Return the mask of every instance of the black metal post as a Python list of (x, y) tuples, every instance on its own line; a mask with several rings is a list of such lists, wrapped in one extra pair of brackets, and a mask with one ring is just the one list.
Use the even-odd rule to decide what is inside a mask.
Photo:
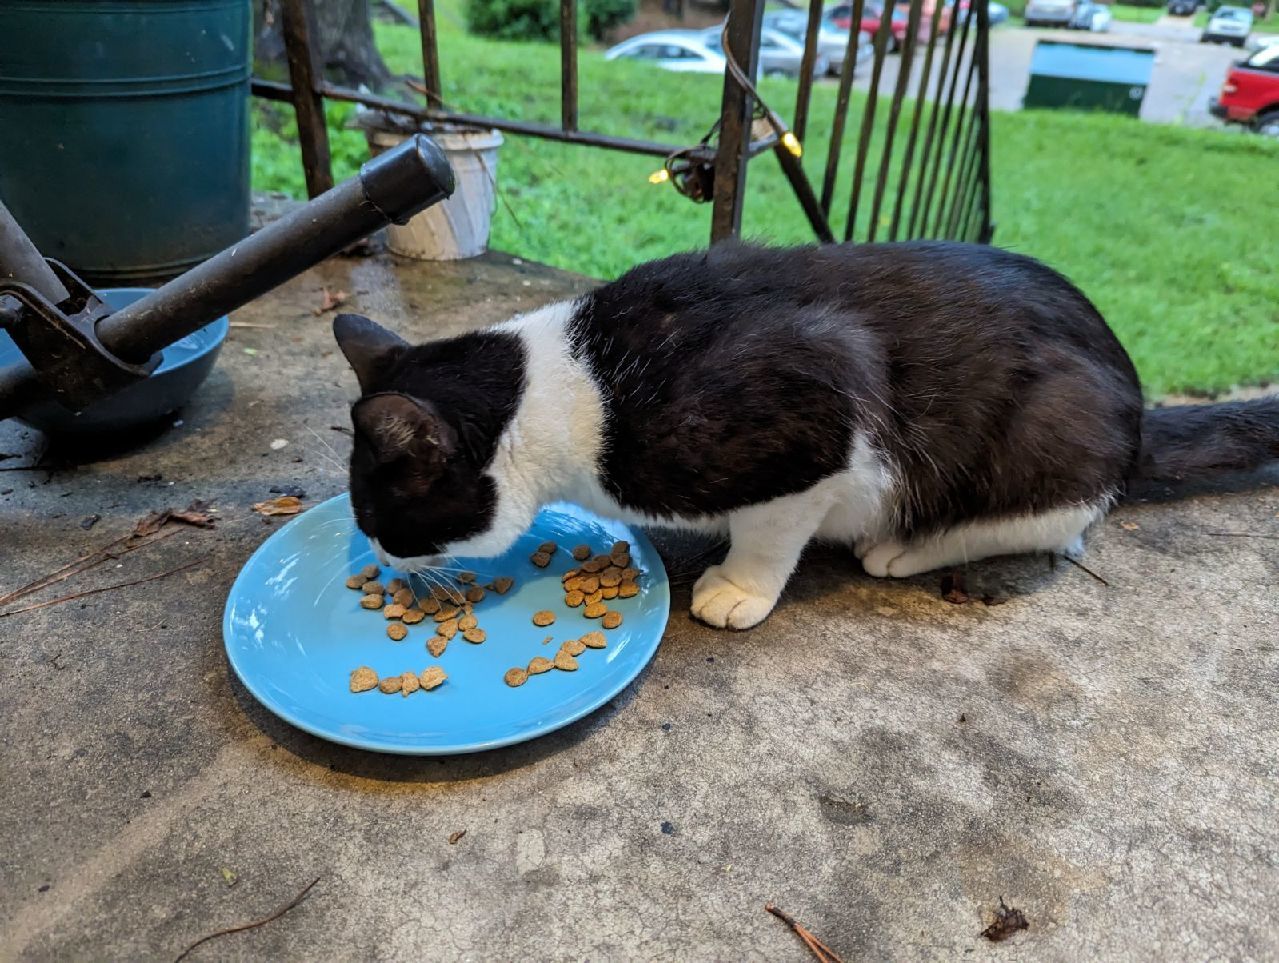
[(443, 107), (441, 79), (439, 67), (438, 44), (434, 5), (434, 0), (418, 0), (419, 18), (419, 29), (421, 41), (423, 68), (423, 76), (428, 104), (436, 108)]
[[(721, 120), (715, 164), (711, 232), (711, 243), (737, 236), (740, 231), (742, 207), (745, 193), (753, 100), (732, 75), (731, 71), (726, 71), (721, 106)], [(764, 1), (760, 0), (732, 0), (727, 41), (730, 50), (747, 77), (752, 79), (756, 77)]]
[(864, 10), (864, 0), (853, 0), (849, 36), (838, 87), (837, 99), (832, 120), (831, 138), (829, 143), (820, 202), (823, 211), (829, 219), (836, 182), (853, 80), (856, 68), (861, 36), (860, 24)]
[(578, 125), (577, 0), (561, 0), (560, 6), (561, 48), (561, 126), (564, 131), (575, 131)]
[(323, 81), (322, 66), (313, 44), (316, 34), (311, 0), (281, 0), (282, 32), (288, 62), (305, 177), (309, 196), (314, 198), (333, 187), (333, 179), (323, 96), (320, 90)]

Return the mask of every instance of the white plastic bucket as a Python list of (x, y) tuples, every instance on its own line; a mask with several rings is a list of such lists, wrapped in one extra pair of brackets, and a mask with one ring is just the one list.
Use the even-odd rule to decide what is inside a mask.
[[(487, 249), (492, 215), (496, 202), (497, 152), (504, 140), (497, 130), (477, 130), (431, 131), (424, 131), (445, 153), (455, 173), (455, 191), (449, 198), (416, 215), (405, 225), (388, 225), (387, 245), (392, 254), (422, 260), (450, 260), (475, 257)], [(408, 136), (397, 132), (370, 130), (367, 135), (371, 153), (375, 156), (401, 143)]]

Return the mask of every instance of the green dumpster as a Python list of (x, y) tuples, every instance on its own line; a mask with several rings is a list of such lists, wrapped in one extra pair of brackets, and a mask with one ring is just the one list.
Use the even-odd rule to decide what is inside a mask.
[(1146, 48), (1084, 44), (1042, 40), (1037, 42), (1032, 59), (1029, 84), (1024, 100), (1024, 107), (1107, 111), (1138, 116), (1153, 69), (1155, 50)]

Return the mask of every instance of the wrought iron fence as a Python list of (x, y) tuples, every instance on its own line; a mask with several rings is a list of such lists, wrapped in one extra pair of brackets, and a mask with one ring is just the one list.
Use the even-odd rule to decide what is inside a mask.
[[(803, 164), (802, 145), (813, 116), (814, 73), (824, 12), (820, 0), (813, 1), (808, 14), (793, 117), (789, 123), (763, 103), (749, 78), (757, 76), (765, 0), (732, 0), (723, 40), (729, 67), (725, 74), (719, 119), (706, 141), (690, 147), (579, 129), (577, 0), (560, 1), (561, 98), (559, 126), (463, 112), (446, 107), (442, 99), (434, 0), (418, 0), (425, 104), (376, 95), (327, 82), (318, 63), (311, 0), (282, 0), (281, 10), (290, 84), (254, 78), (252, 91), (260, 97), (291, 103), (295, 111), (307, 190), (313, 197), (333, 186), (324, 100), (352, 102), (429, 123), (447, 123), (497, 129), (512, 134), (659, 157), (691, 197), (712, 202), (711, 242), (740, 234), (750, 160), (773, 152), (818, 240), (872, 241), (936, 237), (988, 242), (991, 236), (988, 0), (850, 0), (848, 46), (840, 72), (820, 191), (815, 191)], [(856, 138), (850, 145), (846, 136), (857, 70), (862, 22), (879, 11)], [(846, 210), (834, 209), (842, 163), (849, 149), (853, 155)]]

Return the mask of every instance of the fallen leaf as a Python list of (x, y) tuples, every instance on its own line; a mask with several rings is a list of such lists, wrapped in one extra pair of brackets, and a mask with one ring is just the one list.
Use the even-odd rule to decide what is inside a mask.
[(448, 843), (451, 845), (455, 845), (459, 840), (465, 836), (467, 831), (465, 829), (457, 831), (450, 834), (448, 838)]
[(205, 528), (213, 528), (217, 519), (211, 512), (208, 504), (200, 500), (195, 500), (184, 510), (166, 509), (151, 513), (135, 524), (134, 536), (144, 537), (154, 534), (170, 522)]
[(1000, 906), (995, 915), (995, 921), (983, 930), (980, 935), (989, 940), (996, 942), (1004, 941), (1020, 930), (1027, 929), (1030, 925), (1021, 909), (1008, 907), (1001, 896)]
[(227, 867), (221, 867), (221, 874), (225, 882), (228, 887), (234, 886), (238, 880), (237, 874)]
[(322, 287), (322, 292), (323, 296), (321, 305), (317, 308), (313, 309), (313, 313), (318, 316), (330, 311), (334, 310), (344, 304), (349, 298), (349, 293), (340, 290), (335, 293), (331, 293), (327, 287)]
[(276, 498), (253, 505), (253, 510), (264, 516), (289, 516), (299, 514), (303, 509), (300, 498), (290, 495), (282, 495)]
[(959, 573), (948, 573), (942, 577), (940, 587), (941, 598), (952, 604), (960, 605), (969, 603), (971, 599), (967, 592), (964, 577)]
[(1122, 521), (1120, 524), (1123, 529), (1127, 531), (1132, 531), (1139, 530), (1141, 526), (1137, 523), (1128, 521)]

